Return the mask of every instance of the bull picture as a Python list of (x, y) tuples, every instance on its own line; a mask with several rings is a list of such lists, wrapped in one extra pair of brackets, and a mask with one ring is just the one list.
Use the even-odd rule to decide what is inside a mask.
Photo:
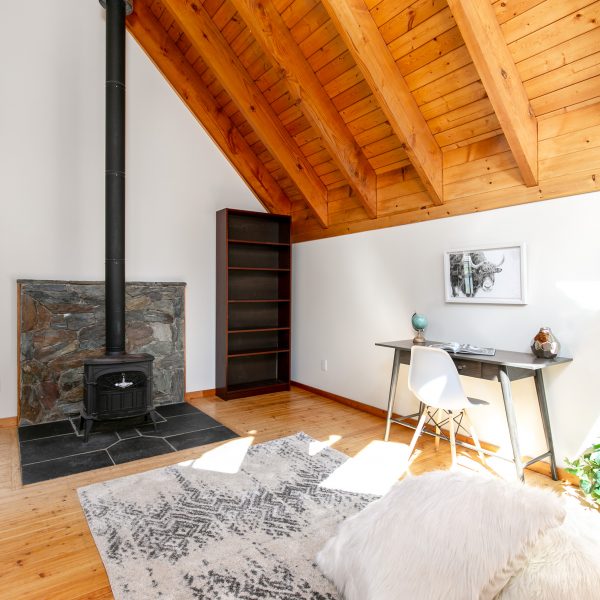
[(455, 253), (450, 254), (450, 279), (452, 296), (456, 297), (462, 294), (467, 297), (472, 298), (480, 291), (489, 292), (493, 289), (496, 274), (502, 272), (501, 266), (505, 259), (504, 255), (498, 263), (494, 263), (488, 260), (482, 251), (473, 252)]

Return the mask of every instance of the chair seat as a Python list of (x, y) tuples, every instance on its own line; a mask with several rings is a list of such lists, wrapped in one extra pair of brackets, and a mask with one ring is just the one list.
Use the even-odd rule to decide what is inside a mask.
[[(454, 402), (447, 402), (443, 410), (449, 410), (457, 412), (468, 409), (473, 408), (480, 406), (489, 406), (489, 402), (481, 399), (468, 397), (464, 396), (462, 400), (458, 400)], [(435, 409), (438, 408), (431, 405), (427, 405)]]
[(474, 406), (480, 405), (489, 406), (489, 402), (486, 401), (481, 399), (473, 398), (469, 397), (467, 398), (471, 405)]

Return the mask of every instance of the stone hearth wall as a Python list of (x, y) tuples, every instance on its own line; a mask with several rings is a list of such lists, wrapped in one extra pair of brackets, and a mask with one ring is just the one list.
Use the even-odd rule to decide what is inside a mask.
[[(105, 342), (104, 283), (95, 282), (77, 282), (22, 280), (18, 282), (20, 315), (19, 380), (20, 425), (49, 422), (62, 419), (79, 411), (83, 395), (83, 362), (86, 358), (103, 355)], [(135, 283), (126, 284), (126, 348), (128, 352), (147, 352), (155, 357), (153, 374), (154, 400), (156, 405), (183, 401), (185, 388), (184, 373), (184, 317), (185, 283)]]

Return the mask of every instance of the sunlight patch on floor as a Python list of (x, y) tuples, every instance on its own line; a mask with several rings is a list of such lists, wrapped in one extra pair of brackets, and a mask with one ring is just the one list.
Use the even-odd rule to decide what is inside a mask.
[(499, 456), (506, 456), (509, 454), (501, 448), (493, 455), (485, 454), (485, 463), (484, 465), (473, 450), (473, 455), (461, 452), (457, 453), (457, 466), (461, 469), (483, 474), (491, 474), (508, 481), (517, 480), (516, 470), (513, 463), (503, 459)]
[(494, 475), (507, 481), (517, 481), (518, 477), (513, 463), (503, 459), (498, 456), (502, 453), (500, 451), (494, 455), (486, 455), (486, 464), (484, 465), (477, 456), (471, 456), (461, 453), (457, 455), (457, 466), (462, 469), (477, 473)]
[(408, 464), (408, 445), (392, 442), (372, 441), (352, 458), (349, 459), (320, 484), (323, 487), (357, 493), (365, 493), (379, 495), (384, 495), (401, 476), (406, 473)]
[(309, 443), (309, 455), (312, 456), (316, 455), (324, 449), (331, 446), (341, 440), (343, 438), (339, 435), (334, 435), (329, 435), (329, 438), (327, 440), (321, 441), (316, 440)]
[(193, 469), (214, 471), (224, 473), (234, 474), (238, 472), (248, 451), (254, 439), (253, 435), (248, 437), (240, 438), (229, 441), (218, 447), (208, 451), (198, 458), (178, 463), (179, 467), (189, 467)]
[(459, 469), (485, 475), (494, 475), (506, 480), (516, 480), (516, 474), (514, 465), (503, 460), (492, 456), (486, 456), (486, 464), (483, 464), (478, 457), (474, 457), (464, 454), (457, 455), (457, 465)]

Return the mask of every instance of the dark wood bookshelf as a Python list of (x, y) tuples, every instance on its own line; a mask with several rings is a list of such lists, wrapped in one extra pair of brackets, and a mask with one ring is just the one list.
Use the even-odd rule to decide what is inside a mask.
[(229, 399), (231, 399), (256, 395), (289, 389), (289, 381), (280, 379), (268, 379), (266, 380), (254, 381), (248, 384), (233, 384), (229, 386), (228, 391)]
[(291, 217), (231, 209), (217, 211), (216, 338), (216, 394), (225, 400), (289, 389), (290, 384), (291, 300)]
[(276, 300), (268, 299), (267, 300), (263, 299), (258, 299), (256, 300), (229, 300), (229, 304), (247, 304), (249, 303), (254, 304), (275, 303), (279, 303), (290, 302), (290, 299), (280, 299)]
[(230, 265), (229, 269), (231, 270), (254, 271), (269, 271), (284, 272), (288, 272), (290, 271), (289, 267), (288, 269), (275, 268), (253, 267), (231, 267)]
[(264, 354), (269, 354), (285, 352), (289, 352), (289, 349), (268, 349), (264, 350), (258, 350), (242, 352), (231, 352), (227, 357), (235, 357), (252, 356)]
[(258, 245), (281, 246), (288, 246), (288, 244), (281, 242), (270, 242), (264, 241), (250, 240), (230, 239), (229, 242), (231, 244), (245, 244)]
[(239, 333), (258, 332), (277, 331), (281, 331), (290, 330), (290, 327), (259, 327), (255, 328), (235, 329), (229, 329), (227, 333)]

